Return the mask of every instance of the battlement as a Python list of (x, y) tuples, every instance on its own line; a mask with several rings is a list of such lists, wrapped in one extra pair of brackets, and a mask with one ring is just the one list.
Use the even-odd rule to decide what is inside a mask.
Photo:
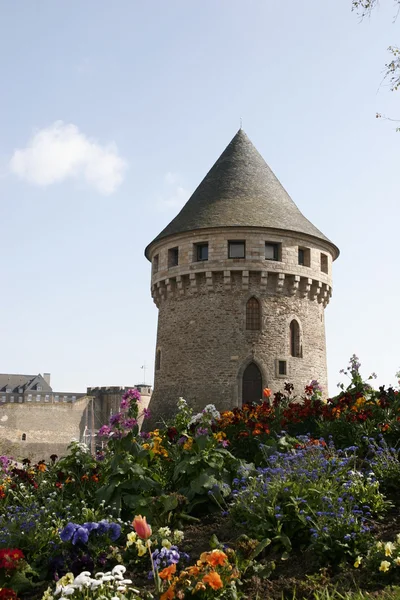
[(157, 307), (166, 300), (201, 294), (236, 291), (248, 291), (251, 283), (257, 287), (260, 296), (269, 295), (285, 295), (290, 297), (307, 298), (312, 301), (316, 301), (326, 307), (332, 295), (332, 287), (326, 282), (308, 277), (303, 277), (296, 274), (264, 270), (243, 270), (237, 269), (224, 270), (188, 272), (158, 280), (151, 288), (152, 297)]

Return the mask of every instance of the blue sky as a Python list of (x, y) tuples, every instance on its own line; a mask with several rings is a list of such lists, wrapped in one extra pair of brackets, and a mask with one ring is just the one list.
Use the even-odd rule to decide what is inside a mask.
[(350, 9), (350, 0), (293, 2), (221, 0), (178, 0), (54, 2), (49, 0), (15, 3), (0, 0), (0, 220), (0, 266), (3, 284), (0, 302), (0, 371), (14, 373), (51, 372), (53, 387), (60, 391), (84, 391), (87, 385), (132, 385), (144, 379), (141, 365), (146, 362), (148, 382), (153, 375), (157, 312), (149, 294), (150, 266), (143, 254), (144, 247), (170, 221), (235, 134), (242, 116), (244, 129), (304, 214), (342, 249), (334, 268), (334, 293), (326, 314), (330, 391), (334, 394), (340, 371), (354, 351), (361, 359), (363, 373), (378, 372), (378, 383), (395, 383), (394, 374), (400, 365), (398, 350), (399, 326), (397, 304), (400, 292), (398, 235), (400, 179), (398, 173), (400, 138), (391, 122), (374, 119), (377, 111), (400, 119), (399, 96), (380, 86), (389, 44), (399, 42), (399, 24), (393, 24), (393, 4), (383, 0), (378, 11), (362, 23)]

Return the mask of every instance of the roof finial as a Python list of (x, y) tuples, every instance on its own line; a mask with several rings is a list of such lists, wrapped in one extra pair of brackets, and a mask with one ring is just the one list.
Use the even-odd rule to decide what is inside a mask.
[(243, 122), (243, 120), (241, 116), (240, 118), (240, 130), (242, 130)]

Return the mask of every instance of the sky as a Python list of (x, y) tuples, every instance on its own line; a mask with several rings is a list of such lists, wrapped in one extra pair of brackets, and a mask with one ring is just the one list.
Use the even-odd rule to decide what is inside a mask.
[(157, 311), (150, 294), (150, 266), (143, 253), (145, 247), (177, 213), (243, 123), (243, 128), (305, 216), (340, 248), (341, 253), (333, 268), (333, 296), (326, 310), (329, 391), (332, 395), (351, 354), (360, 356), (362, 374), (378, 373), (377, 384), (396, 383), (395, 373), (400, 367), (398, 344), (400, 330), (399, 305), (400, 136), (393, 122), (375, 118), (376, 112), (400, 119), (400, 97), (381, 84), (388, 45), (400, 43), (399, 23), (393, 22), (394, 3), (384, 0), (370, 18), (361, 22), (347, 0), (285, 2), (274, 0), (132, 0), (38, 1), (12, 2), (0, 0), (0, 271), (3, 284), (0, 299), (0, 373), (51, 373), (53, 390), (82, 392), (89, 386), (136, 384), (144, 380), (153, 382)]

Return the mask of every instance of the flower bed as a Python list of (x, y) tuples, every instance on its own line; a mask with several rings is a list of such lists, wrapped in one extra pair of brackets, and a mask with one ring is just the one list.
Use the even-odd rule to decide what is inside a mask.
[(302, 398), (293, 398), (293, 387), (287, 382), (283, 393), (273, 394), (266, 388), (263, 403), (219, 413), (212, 404), (196, 415), (182, 398), (178, 400), (177, 415), (166, 425), (149, 433), (139, 432), (140, 400), (138, 390), (129, 390), (122, 399), (121, 409), (99, 433), (106, 444), (94, 458), (83, 444), (73, 443), (67, 456), (59, 460), (55, 455), (47, 462), (17, 464), (9, 457), (1, 457), (0, 508), (0, 599), (110, 598), (178, 600), (188, 598), (294, 598), (339, 598), (339, 589), (359, 599), (393, 584), (400, 584), (400, 534), (398, 484), (400, 473), (398, 446), (400, 422), (400, 397), (397, 389), (374, 388), (360, 377), (358, 360), (353, 356), (349, 365), (350, 385), (333, 398), (324, 401), (317, 381), (309, 382)]

